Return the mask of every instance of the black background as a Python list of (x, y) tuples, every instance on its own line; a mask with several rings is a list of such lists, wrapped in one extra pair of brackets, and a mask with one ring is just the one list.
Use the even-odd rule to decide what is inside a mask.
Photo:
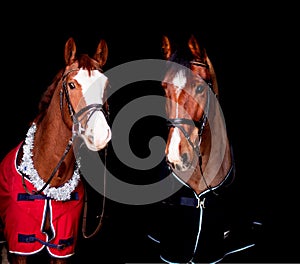
[[(289, 88), (287, 73), (289, 53), (291, 48), (290, 37), (293, 16), (281, 6), (270, 5), (263, 7), (259, 4), (208, 4), (198, 0), (197, 5), (182, 2), (179, 6), (168, 8), (145, 2), (134, 4), (127, 3), (108, 6), (94, 5), (80, 7), (70, 2), (63, 9), (61, 5), (49, 4), (30, 6), (25, 3), (1, 10), (8, 15), (1, 17), (1, 93), (1, 133), (0, 150), (1, 158), (24, 137), (30, 121), (35, 117), (40, 97), (56, 73), (64, 65), (63, 56), (64, 44), (70, 36), (75, 39), (79, 53), (84, 52), (92, 55), (101, 37), (107, 41), (109, 49), (108, 61), (104, 68), (106, 70), (123, 63), (138, 59), (161, 58), (161, 36), (165, 34), (175, 41), (183, 42), (193, 33), (200, 43), (205, 46), (216, 71), (220, 92), (220, 100), (230, 138), (234, 149), (237, 167), (236, 190), (234, 194), (241, 203), (241, 212), (260, 219), (264, 224), (264, 232), (257, 251), (249, 259), (256, 262), (299, 262), (299, 256), (295, 250), (297, 242), (297, 230), (293, 228), (296, 221), (294, 215), (293, 198), (288, 195), (291, 183), (291, 175), (283, 158), (285, 151), (282, 136), (288, 127), (285, 121), (283, 102)], [(159, 87), (155, 86), (155, 92), (149, 88), (127, 96), (126, 100), (149, 93), (163, 94)], [(113, 114), (121, 106), (111, 105)], [(286, 5), (289, 11), (294, 8)]]

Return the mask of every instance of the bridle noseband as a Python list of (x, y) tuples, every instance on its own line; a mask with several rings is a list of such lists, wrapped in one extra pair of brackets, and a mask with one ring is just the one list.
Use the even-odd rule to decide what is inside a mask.
[[(170, 127), (177, 127), (183, 134), (193, 149), (200, 158), (201, 155), (200, 150), (200, 146), (201, 138), (205, 124), (206, 124), (207, 118), (206, 114), (203, 114), (201, 120), (197, 121), (191, 120), (193, 119), (181, 118), (167, 119), (167, 126)], [(195, 144), (191, 141), (189, 133), (186, 131), (182, 125), (186, 124), (184, 125), (194, 126), (198, 128), (198, 130), (199, 144), (197, 145)]]

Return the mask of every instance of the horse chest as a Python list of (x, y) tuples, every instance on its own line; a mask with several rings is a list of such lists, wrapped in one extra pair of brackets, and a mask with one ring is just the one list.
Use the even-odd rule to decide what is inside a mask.
[[(22, 183), (22, 177), (16, 168), (15, 162), (19, 146), (8, 154), (1, 164), (0, 171), (0, 175), (1, 181), (7, 183), (0, 188), (1, 203), (0, 207), (1, 217), (5, 223), (5, 227), (4, 231), (9, 245), (12, 252), (20, 252), (26, 254), (32, 254), (46, 247), (54, 256), (64, 256), (72, 254), (77, 236), (78, 225), (79, 219), (83, 205), (84, 191), (83, 183), (80, 182), (71, 196), (71, 199), (67, 201), (57, 201), (50, 199), (43, 195), (31, 195), (25, 192)], [(65, 238), (69, 244), (63, 249), (56, 248)], [(26, 180), (29, 188), (33, 188), (30, 182)]]

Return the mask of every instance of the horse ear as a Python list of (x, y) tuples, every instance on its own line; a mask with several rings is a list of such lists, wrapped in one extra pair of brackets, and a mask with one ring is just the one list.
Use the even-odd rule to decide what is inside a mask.
[(71, 36), (67, 41), (65, 45), (64, 56), (65, 61), (66, 65), (68, 65), (72, 64), (75, 60), (76, 51), (76, 47), (74, 39)]
[(169, 39), (167, 36), (163, 35), (162, 40), (162, 47), (163, 57), (167, 60), (169, 59), (172, 53), (171, 46)]
[(97, 47), (96, 51), (93, 57), (95, 60), (99, 62), (101, 68), (106, 63), (108, 55), (108, 47), (106, 41), (102, 39), (99, 43)]
[(207, 57), (207, 63), (209, 70), (211, 78), (212, 85), (214, 92), (218, 98), (219, 94), (218, 84), (215, 71), (213, 66), (208, 56)]
[(191, 36), (188, 42), (188, 45), (196, 61), (198, 60), (203, 63), (207, 64), (210, 74), (211, 78), (212, 86), (215, 93), (218, 97), (219, 93), (218, 84), (214, 68), (208, 56), (205, 48), (203, 48), (201, 49), (194, 35), (191, 35)]
[(191, 35), (191, 36), (188, 42), (188, 45), (192, 53), (196, 60), (198, 60), (204, 63), (208, 62), (207, 61), (207, 57), (206, 50), (204, 48), (202, 49), (201, 50), (197, 40), (194, 35)]

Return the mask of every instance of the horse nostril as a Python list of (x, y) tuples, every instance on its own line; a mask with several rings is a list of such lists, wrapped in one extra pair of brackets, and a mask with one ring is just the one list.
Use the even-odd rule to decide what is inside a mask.
[(187, 163), (188, 159), (188, 154), (186, 153), (185, 152), (182, 156), (182, 160), (184, 164)]
[(175, 166), (177, 170), (181, 170), (181, 166), (177, 164)]

